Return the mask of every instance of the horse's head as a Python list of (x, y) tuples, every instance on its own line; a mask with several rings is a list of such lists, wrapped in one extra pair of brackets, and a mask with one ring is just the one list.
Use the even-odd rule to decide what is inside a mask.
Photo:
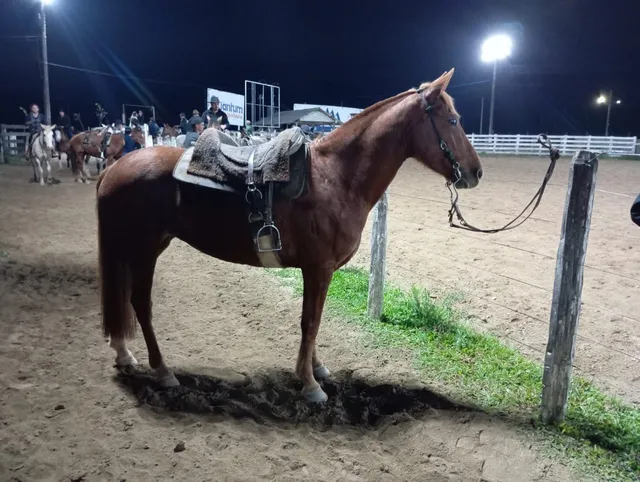
[(53, 126), (42, 125), (42, 133), (45, 145), (47, 149), (53, 150), (55, 145), (55, 141), (54, 134), (56, 127), (55, 123)]
[(133, 127), (131, 130), (131, 138), (136, 142), (142, 146), (144, 146), (146, 142), (145, 136), (143, 131), (142, 128), (138, 127)]
[(459, 188), (473, 188), (478, 185), (483, 173), (479, 157), (467, 137), (460, 123), (460, 117), (455, 109), (453, 100), (445, 91), (453, 74), (453, 68), (434, 81), (422, 84), (417, 92), (420, 97), (421, 110), (420, 119), (410, 133), (410, 143), (413, 156), (436, 172), (442, 175)]

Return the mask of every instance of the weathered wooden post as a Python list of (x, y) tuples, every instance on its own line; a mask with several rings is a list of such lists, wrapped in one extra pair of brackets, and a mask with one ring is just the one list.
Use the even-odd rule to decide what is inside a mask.
[(383, 306), (384, 282), (386, 267), (387, 222), (388, 202), (388, 197), (386, 191), (376, 205), (374, 215), (371, 239), (371, 261), (370, 268), (367, 310), (370, 317), (377, 319), (381, 317)]
[(593, 203), (598, 162), (597, 156), (589, 151), (579, 151), (572, 159), (569, 176), (569, 184), (565, 204), (560, 242), (557, 257), (548, 342), (544, 365), (541, 413), (543, 423), (560, 423), (565, 417), (575, 351), (575, 343), (581, 305), (581, 297), (583, 282), (583, 266), (586, 254)]
[(6, 127), (3, 123), (0, 126), (0, 163), (2, 163), (9, 162), (5, 159), (5, 155), (4, 148), (5, 150), (5, 145), (8, 141), (8, 139), (6, 133)]

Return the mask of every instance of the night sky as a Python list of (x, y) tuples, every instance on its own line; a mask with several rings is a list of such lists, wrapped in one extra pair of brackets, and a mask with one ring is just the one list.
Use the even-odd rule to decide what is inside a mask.
[[(206, 87), (244, 94), (244, 79), (275, 83), (282, 88), (282, 110), (292, 109), (296, 102), (364, 107), (436, 77), (453, 66), (456, 70), (449, 92), (455, 97), (466, 132), (478, 132), (481, 97), (486, 97), (484, 130), (488, 125), (491, 67), (480, 61), (480, 44), (490, 33), (507, 32), (515, 39), (513, 56), (499, 65), (494, 129), (499, 133), (604, 134), (606, 107), (595, 107), (594, 98), (602, 91), (612, 89), (623, 104), (612, 107), (611, 131), (613, 135), (640, 135), (640, 88), (640, 2), (636, 0), (507, 0), (390, 1), (370, 0), (313, 1), (293, 0), (249, 1), (227, 0), (55, 0), (47, 11), (50, 67), (50, 79), (53, 119), (59, 107), (82, 114), (83, 119), (95, 125), (94, 102), (101, 102), (112, 121), (124, 103), (157, 105), (159, 119), (177, 123), (179, 111), (203, 110)], [(35, 102), (42, 106), (40, 51), (39, 36), (39, 0), (0, 0), (0, 123), (22, 122), (22, 114), (17, 108)], [(67, 67), (117, 75), (99, 75)], [(137, 78), (121, 79), (118, 74)]]

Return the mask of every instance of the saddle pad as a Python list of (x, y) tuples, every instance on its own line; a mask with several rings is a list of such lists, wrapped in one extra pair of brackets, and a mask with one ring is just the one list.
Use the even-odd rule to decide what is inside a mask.
[(196, 143), (188, 170), (189, 174), (205, 177), (218, 182), (240, 185), (246, 185), (248, 169), (248, 161), (252, 151), (254, 156), (253, 161), (254, 183), (259, 186), (271, 182), (285, 183), (290, 181), (290, 155), (298, 151), (303, 144), (304, 138), (297, 129), (293, 128), (285, 131), (267, 143), (256, 146), (238, 147), (231, 146), (221, 143), (220, 136), (215, 128), (209, 128), (204, 131)]
[(231, 192), (238, 194), (244, 195), (245, 190), (237, 189), (230, 185), (217, 182), (209, 178), (193, 175), (188, 173), (188, 168), (191, 161), (194, 150), (194, 147), (190, 147), (184, 151), (175, 167), (174, 166), (173, 176), (176, 180), (187, 183), (209, 188)]
[[(309, 166), (308, 149), (306, 145), (291, 156), (290, 162), (291, 166), (290, 181), (287, 183), (276, 184), (274, 191), (274, 199), (279, 200), (291, 200), (296, 199), (308, 192), (308, 174)], [(191, 184), (207, 188), (229, 192), (244, 196), (246, 192), (246, 186), (237, 186), (226, 183), (218, 182), (210, 178), (190, 174), (188, 170), (194, 151), (194, 146), (185, 150), (174, 168), (173, 177), (180, 182)]]

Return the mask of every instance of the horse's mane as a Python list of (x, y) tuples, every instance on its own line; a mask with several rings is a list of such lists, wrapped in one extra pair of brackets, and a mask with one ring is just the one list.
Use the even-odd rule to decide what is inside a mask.
[[(454, 104), (454, 99), (445, 91), (443, 91), (440, 96), (449, 110), (449, 112), (459, 116)], [(425, 82), (420, 85), (419, 90), (425, 90), (429, 88), (432, 84), (432, 82)]]
[[(414, 88), (373, 104), (351, 118), (341, 126), (320, 139), (316, 139), (316, 142), (329, 142), (335, 138), (341, 139), (344, 136), (353, 136), (359, 134), (363, 126), (369, 125), (363, 121), (372, 115), (377, 114), (380, 109), (398, 101), (411, 94), (416, 93)], [(448, 93), (442, 92), (440, 96), (451, 113), (459, 115), (455, 109), (454, 100)], [(417, 90), (424, 90), (429, 88), (433, 82), (423, 82)]]

